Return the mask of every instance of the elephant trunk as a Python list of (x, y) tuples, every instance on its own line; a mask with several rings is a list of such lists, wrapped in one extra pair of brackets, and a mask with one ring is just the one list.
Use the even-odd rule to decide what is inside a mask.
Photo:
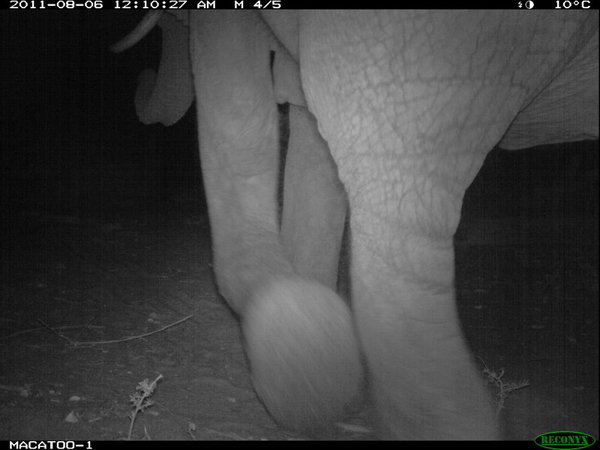
[(193, 101), (193, 92), (189, 51), (188, 27), (189, 23), (188, 16), (183, 12), (171, 14), (163, 14), (159, 10), (147, 14), (137, 27), (123, 39), (111, 46), (111, 50), (116, 53), (121, 52), (131, 47), (141, 40), (157, 23), (162, 29), (162, 54), (158, 74), (154, 70), (146, 69), (140, 74), (135, 99), (136, 112), (141, 122), (145, 124), (150, 124), (159, 122), (167, 126), (176, 123), (185, 113)]
[(158, 74), (153, 70), (147, 69), (142, 72), (138, 79), (138, 86), (135, 96), (136, 113), (143, 124), (150, 124), (159, 122), (167, 126), (176, 123), (187, 111), (193, 100), (193, 90), (189, 51), (188, 29), (172, 16), (164, 13), (158, 24), (162, 29), (162, 54)]

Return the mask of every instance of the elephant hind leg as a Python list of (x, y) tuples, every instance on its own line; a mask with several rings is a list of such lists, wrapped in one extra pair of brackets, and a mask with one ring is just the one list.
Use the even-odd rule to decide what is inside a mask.
[(283, 209), (281, 231), (282, 241), (289, 259), (298, 273), (305, 277), (319, 281), (332, 289), (336, 289), (340, 253), (347, 206), (346, 194), (337, 173), (337, 169), (325, 141), (318, 132), (316, 120), (306, 108), (290, 105), (289, 112), (290, 134), (284, 181)]

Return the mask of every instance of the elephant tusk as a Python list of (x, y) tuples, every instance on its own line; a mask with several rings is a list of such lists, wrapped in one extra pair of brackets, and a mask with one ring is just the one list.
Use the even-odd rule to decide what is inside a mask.
[(138, 25), (125, 37), (110, 47), (110, 50), (115, 53), (119, 53), (132, 47), (149, 33), (154, 27), (162, 15), (162, 11), (152, 11), (147, 13)]

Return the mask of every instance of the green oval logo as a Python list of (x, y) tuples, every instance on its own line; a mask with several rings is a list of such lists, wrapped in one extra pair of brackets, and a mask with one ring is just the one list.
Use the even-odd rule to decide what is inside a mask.
[(595, 440), (591, 435), (585, 433), (570, 431), (556, 431), (554, 432), (544, 433), (537, 436), (533, 441), (539, 446), (548, 449), (582, 449), (590, 446), (594, 444)]

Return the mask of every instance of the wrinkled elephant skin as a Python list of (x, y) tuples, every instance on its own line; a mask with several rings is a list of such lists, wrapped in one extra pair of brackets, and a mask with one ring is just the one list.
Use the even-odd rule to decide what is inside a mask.
[[(284, 425), (311, 430), (332, 422), (358, 393), (365, 368), (382, 438), (498, 438), (491, 402), (468, 351), (459, 324), (455, 305), (453, 236), (458, 226), (464, 193), (481, 166), (486, 155), (496, 144), (512, 149), (553, 142), (598, 138), (598, 11), (558, 12), (496, 12), (322, 11), (257, 13), (221, 11), (189, 15), (189, 46), (197, 105), (201, 160), (211, 222), (216, 280), (223, 297), (240, 316), (255, 388), (271, 414)], [(338, 174), (347, 194), (351, 229), (352, 310), (334, 291), (346, 201)], [(282, 225), (280, 229), (277, 207), (278, 133), (276, 102), (290, 102), (290, 155), (287, 161)]]

